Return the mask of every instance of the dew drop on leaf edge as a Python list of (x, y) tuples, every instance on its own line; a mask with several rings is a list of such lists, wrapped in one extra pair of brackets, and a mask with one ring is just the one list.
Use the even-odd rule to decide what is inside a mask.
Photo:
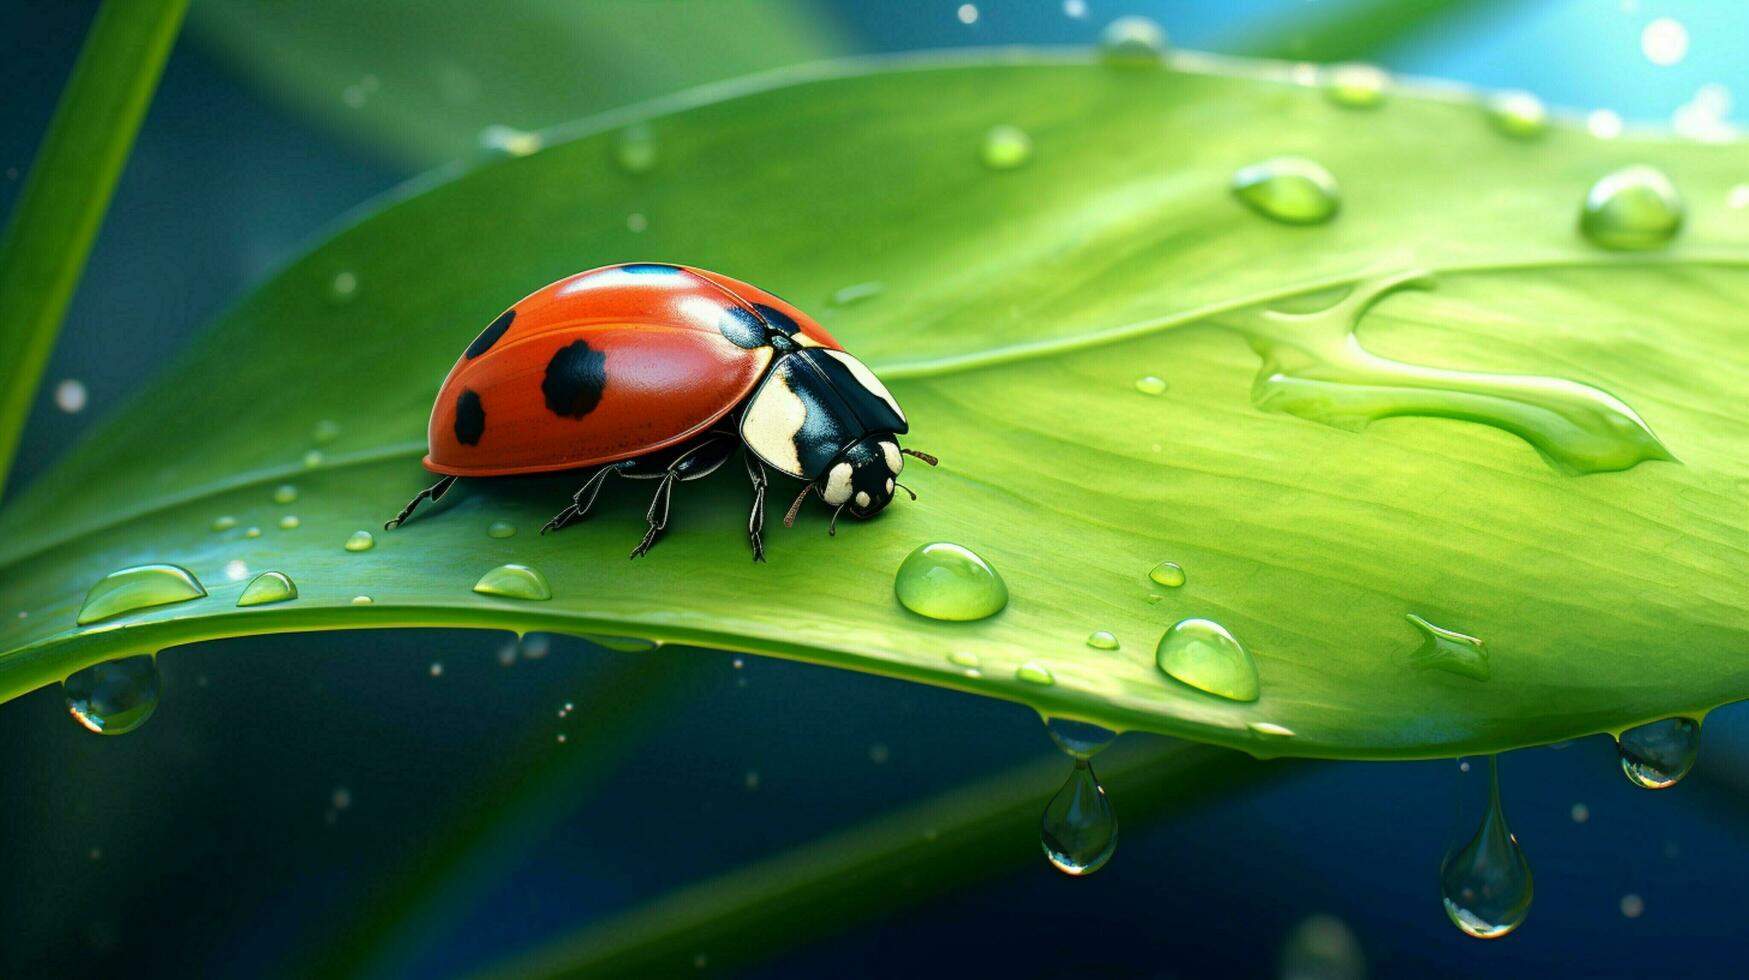
[(138, 728), (152, 715), (159, 701), (160, 678), (155, 655), (141, 654), (99, 663), (76, 672), (62, 681), (62, 691), (69, 711), (75, 720), (92, 732), (109, 735), (122, 734)]
[(1649, 250), (1667, 245), (1681, 229), (1684, 219), (1684, 207), (1676, 188), (1662, 171), (1650, 166), (1636, 165), (1617, 170), (1598, 179), (1589, 190), (1582, 205), (1580, 229), (1584, 236), (1598, 246), (1613, 250)]
[(84, 625), (142, 609), (204, 597), (207, 591), (190, 571), (177, 565), (155, 563), (128, 567), (106, 575), (90, 588), (76, 617), (76, 625)]
[(1646, 789), (1662, 789), (1671, 787), (1684, 778), (1697, 760), (1701, 725), (1693, 718), (1672, 717), (1634, 727), (1622, 732), (1616, 743), (1621, 767), (1628, 780), (1636, 786)]
[(1057, 747), (1072, 758), (1086, 760), (1108, 747), (1118, 736), (1117, 732), (1092, 723), (1062, 718), (1046, 717), (1044, 721), (1048, 735)]
[(474, 592), (485, 595), (536, 601), (551, 600), (552, 593), (546, 578), (538, 571), (525, 565), (509, 563), (497, 567), (483, 574), (473, 587)]
[(1164, 59), (1168, 44), (1167, 34), (1158, 23), (1146, 17), (1132, 15), (1116, 18), (1102, 30), (1099, 43), (1099, 58), (1102, 63), (1116, 68), (1144, 68), (1158, 66)]
[(1094, 649), (1110, 651), (1120, 649), (1120, 642), (1113, 632), (1103, 630), (1092, 632), (1086, 639), (1086, 645)]
[(1195, 689), (1234, 701), (1247, 702), (1256, 701), (1260, 695), (1258, 672), (1251, 653), (1220, 624), (1202, 618), (1190, 618), (1179, 621), (1166, 631), (1156, 648), (1156, 664), (1162, 673)]
[(1362, 63), (1347, 63), (1333, 66), (1326, 70), (1326, 92), (1329, 99), (1336, 104), (1349, 108), (1375, 108), (1383, 103), (1390, 85), (1390, 75), (1378, 66)]
[(1184, 570), (1178, 563), (1171, 561), (1162, 561), (1149, 571), (1149, 579), (1156, 584), (1170, 588), (1177, 588), (1183, 586), (1187, 580)]
[(895, 593), (900, 603), (913, 612), (932, 619), (947, 621), (969, 621), (983, 619), (1001, 612), (1010, 598), (1006, 584), (1000, 575), (985, 559), (963, 546), (946, 542), (932, 542), (916, 548), (903, 561), (895, 576)]
[(516, 534), (516, 526), (508, 520), (499, 519), (491, 522), (487, 528), (487, 535), (492, 538), (499, 539), (508, 538)]
[(1030, 160), (1033, 151), (1031, 139), (1026, 132), (1013, 125), (997, 125), (988, 130), (984, 137), (981, 152), (982, 161), (989, 169), (999, 171), (1015, 169), (1024, 165)]
[(367, 551), (373, 548), (375, 544), (375, 538), (369, 530), (358, 530), (348, 537), (343, 546), (347, 552), (360, 552)]
[(1489, 98), (1486, 106), (1488, 117), (1497, 130), (1506, 135), (1521, 139), (1533, 139), (1547, 132), (1549, 119), (1547, 109), (1543, 102), (1533, 94), (1522, 90), (1510, 90), (1496, 93)]
[(1231, 184), (1233, 194), (1257, 213), (1286, 224), (1311, 225), (1324, 223), (1335, 216), (1340, 206), (1340, 192), (1334, 176), (1320, 164), (1304, 157), (1282, 156), (1268, 159), (1241, 168), (1234, 173)]
[(271, 604), (293, 600), (298, 597), (298, 591), (294, 582), (284, 573), (277, 571), (267, 571), (258, 575), (245, 587), (236, 604), (239, 608)]

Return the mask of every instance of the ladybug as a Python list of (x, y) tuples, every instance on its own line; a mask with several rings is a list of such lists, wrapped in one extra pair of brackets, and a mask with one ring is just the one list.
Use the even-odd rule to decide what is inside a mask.
[(764, 507), (769, 469), (806, 482), (783, 522), (789, 527), (810, 491), (834, 509), (830, 534), (841, 512), (868, 519), (881, 511), (894, 495), (905, 454), (935, 466), (935, 457), (898, 446), (908, 427), (904, 413), (881, 381), (812, 318), (772, 293), (719, 274), (677, 264), (629, 263), (582, 272), (546, 286), (499, 315), (467, 347), (442, 384), (429, 420), (426, 468), (442, 478), (415, 496), (384, 529), (397, 528), (423, 500), (437, 501), (460, 479), (591, 469), (570, 503), (541, 528), (544, 535), (586, 517), (609, 477), (657, 480), (644, 537), (630, 557), (645, 555), (667, 526), (674, 485), (713, 474), (739, 450), (755, 493), (747, 529), (755, 562), (763, 560)]

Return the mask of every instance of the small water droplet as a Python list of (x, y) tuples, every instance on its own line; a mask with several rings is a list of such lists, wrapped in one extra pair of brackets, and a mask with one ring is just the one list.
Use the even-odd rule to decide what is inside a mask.
[(647, 216), (640, 212), (633, 212), (627, 215), (626, 223), (627, 229), (631, 232), (636, 233), (640, 233), (644, 231), (648, 228), (649, 222)]
[(1105, 865), (1116, 850), (1118, 827), (1114, 810), (1089, 761), (1079, 758), (1074, 764), (1068, 779), (1047, 805), (1041, 819), (1041, 845), (1050, 863), (1060, 871), (1073, 876), (1091, 874)]
[(1038, 663), (1029, 661), (1016, 669), (1015, 676), (1021, 681), (1040, 686), (1050, 686), (1055, 684), (1054, 676), (1048, 669)]
[(1187, 580), (1185, 572), (1178, 563), (1170, 561), (1162, 561), (1149, 571), (1149, 579), (1156, 584), (1170, 588), (1177, 588), (1183, 586)]
[(76, 618), (76, 625), (84, 625), (142, 609), (204, 597), (207, 593), (192, 573), (180, 566), (169, 564), (147, 564), (122, 569), (105, 576), (90, 588)]
[(54, 401), (58, 409), (65, 413), (74, 414), (84, 410), (88, 400), (88, 393), (85, 385), (77, 379), (65, 379), (58, 383), (54, 392)]
[(1120, 643), (1117, 637), (1110, 631), (1101, 630), (1094, 632), (1088, 636), (1086, 643), (1089, 647), (1102, 650), (1116, 650), (1120, 648)]
[(345, 550), (352, 552), (360, 552), (367, 551), (373, 548), (375, 543), (374, 536), (367, 530), (360, 530), (353, 532), (344, 543)]
[(1168, 44), (1167, 35), (1157, 22), (1145, 17), (1132, 15), (1114, 19), (1102, 32), (1099, 44), (1099, 56), (1102, 63), (1110, 66), (1126, 68), (1142, 68), (1156, 66), (1163, 61)]
[(487, 531), (488, 537), (499, 539), (508, 538), (515, 535), (517, 529), (513, 523), (507, 520), (500, 519), (492, 521), (488, 526)]
[(268, 571), (260, 574), (245, 587), (236, 604), (240, 608), (283, 602), (298, 598), (297, 588), (290, 578), (283, 573), (276, 571)]
[(1339, 105), (1351, 108), (1373, 108), (1382, 104), (1390, 85), (1390, 78), (1387, 72), (1374, 65), (1359, 63), (1334, 65), (1326, 71), (1327, 91), (1329, 99)]
[(229, 515), (221, 515), (213, 520), (211, 527), (214, 532), (232, 529), (238, 525), (239, 521), (235, 516)]
[(1697, 759), (1701, 725), (1692, 718), (1673, 717), (1635, 727), (1622, 733), (1617, 740), (1617, 748), (1623, 772), (1632, 783), (1644, 789), (1661, 789), (1676, 785), (1690, 770)]
[(1249, 729), (1260, 734), (1277, 737), (1290, 737), (1295, 734), (1293, 730), (1285, 726), (1269, 722), (1254, 722), (1248, 722)]
[(321, 465), (324, 459), (324, 455), (320, 450), (312, 449), (306, 452), (302, 457), (302, 465), (306, 468), (315, 468)]
[(1221, 625), (1207, 619), (1189, 618), (1175, 624), (1165, 632), (1156, 648), (1157, 667), (1168, 676), (1199, 690), (1236, 701), (1248, 702), (1257, 700), (1260, 695), (1258, 672), (1251, 654)]
[(327, 419), (317, 421), (312, 428), (311, 435), (312, 441), (323, 444), (331, 442), (340, 435), (340, 427), (337, 422)]
[(980, 657), (975, 653), (968, 651), (954, 651), (949, 653), (947, 659), (955, 665), (962, 668), (966, 676), (980, 676)]
[(1621, 914), (1625, 917), (1631, 919), (1637, 919), (1643, 914), (1645, 906), (1644, 900), (1638, 894), (1628, 893), (1621, 898), (1619, 905)]
[(877, 281), (870, 281), (842, 287), (832, 294), (830, 301), (833, 306), (843, 307), (855, 304), (878, 295), (885, 290), (884, 284)]
[(342, 271), (335, 274), (331, 280), (329, 288), (331, 297), (338, 302), (347, 302), (355, 295), (358, 285), (357, 275), (349, 271)]
[(1488, 800), (1480, 826), (1465, 845), (1447, 854), (1440, 868), (1441, 895), (1446, 912), (1454, 924), (1469, 936), (1486, 939), (1500, 938), (1522, 925), (1531, 907), (1534, 889), (1532, 872), (1504, 816), (1500, 798), (1497, 761), (1490, 756), (1488, 772)]
[(291, 484), (283, 484), (275, 488), (272, 494), (273, 503), (284, 505), (294, 503), (298, 498), (298, 490), (296, 486)]
[(1332, 218), (1340, 208), (1340, 193), (1334, 176), (1319, 163), (1303, 157), (1283, 156), (1268, 159), (1242, 168), (1234, 173), (1231, 184), (1233, 194), (1259, 214), (1288, 224), (1305, 225), (1320, 224)]
[(245, 529), (244, 536), (251, 539), (260, 537), (262, 533), (261, 528), (254, 526), (252, 526)]
[(1488, 680), (1491, 672), (1485, 643), (1478, 638), (1440, 627), (1414, 614), (1407, 614), (1406, 619), (1423, 633), (1423, 642), (1409, 657), (1410, 664), (1419, 669), (1437, 669), (1477, 680)]
[(998, 125), (989, 129), (984, 138), (981, 153), (984, 164), (992, 170), (1008, 170), (1018, 168), (1030, 160), (1032, 153), (1032, 144), (1029, 135), (1014, 125)]
[(542, 601), (552, 598), (551, 588), (544, 576), (536, 570), (520, 564), (511, 563), (502, 565), (487, 572), (473, 585), (473, 591), (481, 594), (528, 600)]
[(613, 156), (616, 163), (623, 172), (632, 175), (640, 175), (650, 172), (658, 165), (660, 157), (659, 145), (650, 126), (646, 123), (640, 122), (628, 126), (618, 132), (613, 145)]
[(1158, 395), (1164, 393), (1168, 387), (1167, 382), (1157, 376), (1149, 375), (1137, 379), (1134, 383), (1134, 387), (1141, 393), (1149, 395)]
[(1490, 120), (1499, 131), (1507, 135), (1522, 139), (1531, 139), (1543, 135), (1548, 129), (1549, 120), (1547, 108), (1539, 98), (1530, 92), (1519, 90), (1511, 90), (1494, 94), (1487, 102), (1487, 112)]
[(531, 155), (541, 149), (543, 141), (539, 134), (525, 131), (507, 125), (496, 124), (488, 126), (481, 130), (478, 140), (481, 147), (489, 151), (501, 153), (514, 157), (521, 157)]
[(281, 517), (278, 523), (278, 527), (283, 530), (289, 530), (298, 528), (301, 522), (297, 516), (288, 514)]
[(352, 605), (366, 605), (373, 604), (373, 598), (367, 595), (357, 595), (350, 600)]
[(1580, 222), (1581, 232), (1596, 245), (1615, 250), (1648, 250), (1666, 245), (1677, 235), (1684, 221), (1684, 208), (1679, 194), (1666, 175), (1651, 166), (1630, 166), (1602, 177), (1591, 187), (1584, 201)]
[(1050, 738), (1063, 752), (1077, 759), (1089, 759), (1110, 745), (1117, 738), (1118, 732), (1090, 723), (1060, 718), (1045, 718), (1045, 724)]
[(432, 661), (428, 668), (428, 674), (432, 677), (441, 677), (444, 672), (444, 666), (441, 661)]
[(1573, 804), (1570, 810), (1570, 817), (1572, 821), (1578, 824), (1583, 824), (1588, 822), (1590, 815), (1589, 806), (1581, 802)]
[(1000, 612), (1008, 602), (1008, 589), (1003, 579), (987, 561), (963, 546), (944, 542), (934, 542), (919, 547), (910, 553), (900, 566), (895, 579), (895, 590), (898, 600), (911, 611), (933, 619), (949, 621), (968, 621), (986, 618)]
[(112, 735), (126, 733), (139, 727), (152, 715), (159, 701), (160, 678), (154, 655), (146, 654), (121, 658), (93, 665), (76, 672), (62, 681), (62, 690), (70, 713), (83, 726), (93, 732)]

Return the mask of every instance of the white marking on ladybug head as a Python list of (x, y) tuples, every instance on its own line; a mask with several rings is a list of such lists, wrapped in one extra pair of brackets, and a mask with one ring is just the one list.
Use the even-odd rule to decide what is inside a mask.
[(886, 491), (889, 496), (892, 495), (895, 488), (895, 481), (889, 477), (886, 482)]
[(826, 485), (822, 493), (823, 500), (830, 506), (841, 506), (851, 499), (853, 467), (848, 462), (840, 462), (833, 466), (828, 474)]
[(799, 456), (797, 438), (806, 420), (807, 406), (789, 385), (787, 373), (774, 373), (760, 387), (749, 404), (740, 426), (741, 435), (750, 449), (770, 466), (790, 476), (806, 479)]
[(873, 501), (866, 492), (858, 491), (855, 496), (855, 502), (857, 507), (866, 509)]
[(901, 474), (903, 467), (903, 457), (895, 443), (884, 441), (880, 441), (879, 446), (888, 468), (895, 476)]

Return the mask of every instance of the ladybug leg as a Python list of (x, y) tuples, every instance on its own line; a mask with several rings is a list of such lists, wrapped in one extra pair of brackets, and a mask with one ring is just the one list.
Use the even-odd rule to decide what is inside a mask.
[(620, 464), (612, 464), (598, 468), (574, 495), (572, 504), (561, 511), (546, 523), (541, 530), (541, 534), (562, 529), (571, 523), (586, 516), (596, 500), (607, 477), (623, 468)]
[(401, 510), (397, 516), (384, 524), (384, 530), (392, 530), (406, 521), (421, 502), (428, 499), (435, 504), (454, 484), (458, 478), (454, 476), (445, 476), (431, 486), (421, 491)]
[(680, 479), (677, 468), (670, 468), (660, 479), (655, 495), (647, 512), (648, 529), (640, 544), (632, 551), (629, 557), (634, 558), (642, 557), (648, 552), (667, 525), (670, 509), (673, 485)]
[(754, 499), (748, 522), (748, 532), (755, 562), (765, 562), (762, 536), (765, 514), (765, 501), (768, 485), (768, 479), (764, 465), (749, 452), (743, 458), (754, 489)]
[[(673, 487), (678, 482), (700, 479), (714, 472), (731, 457), (739, 442), (738, 436), (724, 432), (710, 432), (684, 447), (660, 473), (658, 486), (647, 513), (648, 529), (642, 541), (630, 556), (636, 558), (646, 554), (666, 528), (672, 501)], [(656, 475), (629, 471), (626, 475), (645, 478)]]

